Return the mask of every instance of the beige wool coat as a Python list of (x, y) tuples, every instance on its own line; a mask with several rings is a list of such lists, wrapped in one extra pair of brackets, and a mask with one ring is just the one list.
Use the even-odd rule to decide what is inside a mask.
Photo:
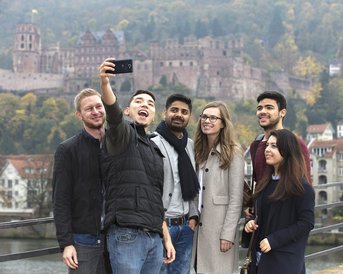
[[(218, 145), (215, 150), (212, 150), (207, 160), (203, 169), (202, 188), (202, 202), (199, 198), (201, 209), (199, 224), (197, 227), (197, 231), (193, 245), (193, 257), (196, 253), (196, 265), (197, 273), (216, 274), (231, 274), (238, 265), (238, 250), (239, 246), (237, 229), (239, 220), (241, 216), (243, 193), (244, 171), (244, 163), (243, 156), (238, 152), (236, 152), (229, 168), (225, 170), (219, 168), (219, 160), (220, 148)], [(220, 239), (228, 240), (234, 243), (233, 247), (229, 251), (224, 253), (220, 251)]]

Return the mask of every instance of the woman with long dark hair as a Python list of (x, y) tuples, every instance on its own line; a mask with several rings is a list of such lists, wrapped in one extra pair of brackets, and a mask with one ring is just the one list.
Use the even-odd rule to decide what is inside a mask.
[(255, 219), (247, 222), (245, 226), (245, 232), (250, 233), (255, 232), (253, 240), (252, 263), (250, 273), (277, 274), (301, 274), (306, 272), (305, 268), (304, 255), (306, 245), (309, 233), (314, 226), (314, 191), (308, 181), (305, 162), (296, 136), (290, 131), (286, 129), (279, 129), (271, 132), (266, 144), (265, 155), (267, 165), (267, 169), (263, 177), (256, 187), (254, 198), (256, 202), (255, 207)]

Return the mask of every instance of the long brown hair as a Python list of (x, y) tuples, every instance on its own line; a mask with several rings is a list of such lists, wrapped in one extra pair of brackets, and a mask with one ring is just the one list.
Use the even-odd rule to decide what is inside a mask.
[[(279, 166), (278, 171), (280, 178), (276, 188), (269, 198), (273, 200), (284, 200), (290, 197), (300, 195), (305, 191), (302, 184), (304, 180), (308, 181), (305, 162), (299, 143), (298, 138), (290, 131), (286, 129), (281, 129), (279, 130), (275, 130), (270, 133), (270, 136), (275, 136), (277, 140), (277, 146), (280, 153), (283, 158)], [(265, 173), (261, 180), (257, 184), (254, 197), (256, 198), (259, 193), (263, 191), (270, 181), (274, 170), (272, 166), (267, 165)]]
[[(239, 151), (241, 154), (241, 148), (236, 139), (234, 132), (234, 128), (232, 122), (230, 118), (229, 112), (224, 102), (220, 101), (214, 101), (207, 104), (202, 111), (209, 108), (218, 108), (220, 112), (220, 116), (224, 127), (220, 131), (216, 141), (215, 140), (214, 147), (215, 147), (219, 144), (221, 148), (220, 161), (220, 168), (225, 169), (229, 167), (231, 162), (233, 158), (234, 152)], [(209, 147), (207, 137), (201, 130), (201, 119), (199, 119), (197, 125), (194, 144), (195, 152), (195, 158), (197, 165), (198, 165), (206, 161), (210, 152), (213, 147)]]

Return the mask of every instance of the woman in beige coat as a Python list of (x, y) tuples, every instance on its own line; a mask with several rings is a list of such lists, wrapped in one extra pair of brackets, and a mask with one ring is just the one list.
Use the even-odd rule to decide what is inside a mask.
[(236, 235), (237, 226), (241, 215), (243, 191), (244, 171), (244, 163), (240, 145), (236, 141), (234, 135), (234, 129), (226, 105), (220, 101), (215, 101), (206, 105), (202, 112), (197, 127), (195, 141), (195, 157), (198, 169), (199, 179), (201, 189), (199, 195), (199, 205), (200, 217), (198, 229), (197, 238), (194, 242), (196, 251), (195, 258), (196, 256), (195, 268), (197, 273), (212, 274), (232, 274), (238, 264), (238, 251), (239, 245)]

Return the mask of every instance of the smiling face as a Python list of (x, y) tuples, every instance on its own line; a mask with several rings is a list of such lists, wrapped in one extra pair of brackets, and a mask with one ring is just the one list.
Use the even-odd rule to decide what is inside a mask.
[(94, 129), (100, 129), (103, 125), (105, 121), (105, 112), (103, 104), (100, 97), (96, 95), (92, 95), (84, 98), (80, 101), (80, 110), (75, 113), (78, 118), (83, 122), (85, 128)]
[[(215, 107), (211, 107), (203, 110), (202, 117), (206, 117), (206, 119), (201, 118), (201, 129), (203, 133), (203, 134), (207, 135), (207, 137), (212, 139), (213, 140), (217, 138), (219, 134), (221, 129), (224, 127), (223, 123), (221, 119), (221, 114), (219, 108)], [(212, 123), (210, 118), (212, 116), (218, 117), (219, 118), (215, 121), (213, 122)]]
[(266, 146), (264, 154), (265, 154), (266, 162), (269, 165), (274, 167), (274, 173), (276, 174), (278, 173), (278, 169), (280, 165), (284, 158), (283, 157), (280, 153), (279, 149), (277, 145), (277, 139), (275, 136), (271, 135), (268, 139), (266, 143)]
[(125, 110), (125, 114), (129, 116), (135, 123), (142, 125), (145, 127), (149, 126), (154, 120), (155, 114), (155, 102), (152, 97), (148, 94), (144, 93), (141, 93), (133, 97), (129, 105)]
[(183, 102), (179, 101), (174, 101), (168, 108), (165, 112), (165, 121), (168, 127), (175, 135), (179, 135), (186, 127), (188, 124), (191, 114), (191, 112), (187, 104)]
[(282, 128), (282, 119), (285, 115), (286, 113), (286, 109), (279, 110), (276, 100), (265, 98), (258, 103), (256, 115), (257, 115), (259, 124), (264, 130), (269, 130)]

